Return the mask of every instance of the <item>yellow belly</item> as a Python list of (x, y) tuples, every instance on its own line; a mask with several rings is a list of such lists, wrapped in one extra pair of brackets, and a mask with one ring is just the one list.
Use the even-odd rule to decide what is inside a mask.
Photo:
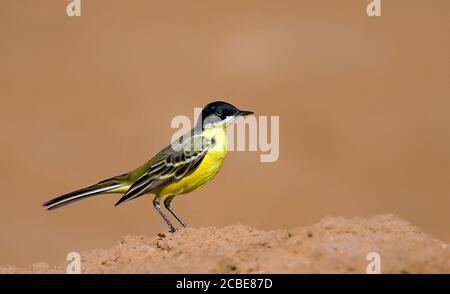
[(161, 188), (156, 194), (163, 197), (188, 193), (204, 185), (214, 178), (214, 176), (218, 173), (227, 152), (227, 145), (225, 128), (221, 129), (205, 130), (204, 133), (207, 136), (214, 137), (215, 145), (205, 156), (200, 164), (193, 172), (177, 181), (169, 184)]

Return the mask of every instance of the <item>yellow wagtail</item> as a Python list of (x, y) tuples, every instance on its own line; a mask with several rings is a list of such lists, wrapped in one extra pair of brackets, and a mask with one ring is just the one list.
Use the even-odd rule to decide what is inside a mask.
[(205, 106), (195, 127), (189, 132), (175, 141), (170, 145), (163, 149), (145, 164), (130, 172), (101, 181), (93, 185), (55, 198), (43, 204), (47, 209), (51, 210), (81, 199), (95, 195), (111, 193), (125, 193), (115, 205), (149, 193), (155, 194), (153, 205), (168, 225), (170, 232), (175, 232), (174, 227), (167, 216), (160, 207), (160, 201), (163, 200), (165, 206), (184, 228), (188, 225), (178, 216), (171, 206), (171, 202), (176, 195), (188, 193), (208, 183), (218, 172), (222, 164), (227, 151), (226, 127), (234, 121), (237, 117), (252, 114), (253, 112), (240, 110), (228, 103), (217, 101)]

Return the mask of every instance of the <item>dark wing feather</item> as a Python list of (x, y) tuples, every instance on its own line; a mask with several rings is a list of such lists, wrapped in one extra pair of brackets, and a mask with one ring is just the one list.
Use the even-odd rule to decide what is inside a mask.
[(191, 136), (178, 140), (173, 144), (164, 149), (152, 159), (152, 163), (144, 174), (134, 182), (128, 190), (119, 200), (116, 204), (117, 205), (125, 201), (130, 200), (151, 192), (162, 185), (168, 184), (178, 180), (187, 174), (194, 171), (201, 162), (209, 149), (213, 146), (213, 142), (200, 134), (192, 134)]

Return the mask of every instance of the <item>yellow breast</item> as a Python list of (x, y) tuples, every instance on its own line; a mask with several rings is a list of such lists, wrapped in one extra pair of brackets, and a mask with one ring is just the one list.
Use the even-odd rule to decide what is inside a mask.
[(209, 150), (197, 168), (193, 172), (177, 181), (163, 187), (158, 193), (161, 197), (183, 194), (190, 192), (202, 186), (212, 180), (219, 170), (227, 152), (227, 146), (226, 127), (204, 129), (203, 135), (209, 138), (214, 138), (215, 143), (214, 147)]

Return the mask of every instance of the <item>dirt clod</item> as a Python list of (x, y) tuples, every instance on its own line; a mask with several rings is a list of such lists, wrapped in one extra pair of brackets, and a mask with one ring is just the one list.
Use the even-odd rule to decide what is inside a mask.
[[(115, 246), (109, 249), (95, 250), (82, 254), (81, 269), (83, 273), (365, 273), (368, 265), (367, 254), (371, 252), (378, 252), (381, 258), (381, 273), (450, 273), (450, 249), (446, 244), (423, 232), (406, 221), (394, 215), (381, 215), (367, 218), (326, 217), (315, 225), (288, 230), (261, 231), (242, 225), (233, 225), (222, 228), (209, 227), (182, 229), (173, 234), (161, 234), (155, 237), (139, 236), (126, 236)], [(25, 269), (9, 266), (0, 266), (0, 273), (64, 273), (66, 265), (52, 267), (45, 263), (37, 263)]]

